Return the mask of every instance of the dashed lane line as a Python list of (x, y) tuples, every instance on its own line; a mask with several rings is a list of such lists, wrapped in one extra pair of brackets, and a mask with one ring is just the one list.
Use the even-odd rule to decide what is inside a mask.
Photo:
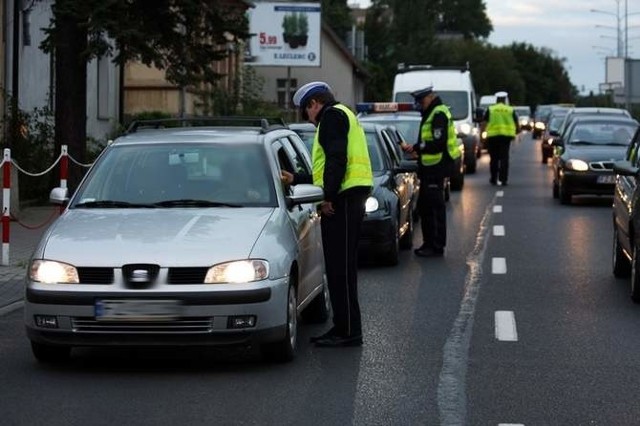
[(505, 236), (505, 229), (503, 225), (494, 225), (493, 228), (493, 235), (496, 236)]
[(518, 341), (518, 337), (515, 316), (513, 311), (495, 311), (495, 336), (497, 340), (502, 341), (508, 341), (513, 342)]
[(495, 274), (506, 274), (507, 270), (506, 258), (500, 257), (496, 257), (492, 258), (492, 273)]

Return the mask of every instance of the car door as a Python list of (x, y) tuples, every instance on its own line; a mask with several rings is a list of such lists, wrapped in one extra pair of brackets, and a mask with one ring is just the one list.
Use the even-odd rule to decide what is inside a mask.
[[(632, 219), (636, 230), (639, 225), (638, 218), (630, 218), (637, 206), (640, 193), (638, 186), (638, 179), (633, 176), (628, 176), (616, 175), (616, 182), (613, 205), (615, 226), (619, 234), (619, 240), (625, 250), (630, 253), (632, 248), (632, 243), (630, 240), (630, 225)], [(632, 166), (636, 167), (640, 166), (640, 162), (638, 157), (640, 157), (640, 127), (636, 132), (630, 144), (625, 158)]]
[[(291, 225), (298, 242), (298, 268), (299, 272), (298, 297), (300, 301), (305, 300), (313, 289), (322, 282), (324, 268), (322, 252), (321, 235), (319, 228), (320, 219), (314, 203), (306, 203), (287, 210)], [(297, 150), (293, 148), (290, 139), (285, 137), (278, 140), (272, 145), (281, 169), (294, 173), (301, 173), (310, 174), (311, 170), (307, 161)], [(304, 143), (299, 139), (300, 144)]]

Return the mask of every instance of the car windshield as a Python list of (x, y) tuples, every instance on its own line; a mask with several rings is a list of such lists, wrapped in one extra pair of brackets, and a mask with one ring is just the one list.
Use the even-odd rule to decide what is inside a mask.
[(294, 130), (300, 137), (304, 143), (310, 153), (311, 153), (312, 149), (313, 142), (315, 137), (315, 131), (298, 130)]
[(185, 144), (163, 144), (125, 145), (115, 146), (102, 155), (79, 190), (70, 208), (140, 208), (211, 207), (221, 206), (234, 207), (273, 207), (277, 205), (274, 183), (264, 149), (260, 145), (241, 144)]
[(562, 115), (552, 115), (549, 122), (549, 126), (548, 126), (550, 131), (558, 131), (561, 125), (564, 120), (566, 114)]
[(371, 164), (372, 170), (374, 172), (379, 172), (384, 170), (385, 168), (380, 150), (380, 145), (378, 141), (378, 135), (374, 130), (365, 132)]
[(519, 117), (529, 117), (531, 114), (530, 108), (528, 107), (514, 107), (514, 110), (518, 116)]
[(372, 119), (373, 116), (369, 116), (363, 121), (367, 123), (372, 123), (384, 125), (388, 125), (391, 124), (396, 127), (405, 138), (405, 141), (410, 144), (418, 143), (418, 137), (420, 125), (420, 117), (416, 115), (414, 119), (407, 119), (399, 118), (394, 120), (384, 119), (377, 120), (374, 118)]
[(570, 131), (568, 140), (570, 144), (616, 145), (619, 146), (627, 146), (630, 142), (636, 130), (637, 126), (633, 121), (625, 122), (601, 121), (599, 122), (577, 122)]
[[(449, 91), (445, 90), (439, 91), (439, 89), (436, 93), (445, 105), (447, 105), (451, 112), (452, 116), (455, 120), (459, 120), (467, 118), (470, 110), (469, 105), (469, 93), (464, 91)], [(395, 102), (414, 102), (414, 99), (409, 92), (400, 92), (396, 94)]]

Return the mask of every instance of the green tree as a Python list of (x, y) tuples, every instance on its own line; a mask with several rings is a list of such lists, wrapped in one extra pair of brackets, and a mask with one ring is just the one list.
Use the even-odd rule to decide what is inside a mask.
[(342, 40), (346, 39), (348, 32), (352, 29), (353, 21), (350, 8), (348, 7), (347, 0), (321, 0), (322, 14), (322, 20), (327, 23), (332, 29)]
[[(52, 5), (53, 17), (41, 48), (47, 52), (55, 52), (56, 97), (55, 101), (56, 153), (63, 143), (68, 145), (70, 155), (84, 163), (86, 156), (86, 63), (94, 58), (110, 55), (115, 63), (122, 65), (131, 60), (138, 60), (145, 64), (165, 70), (169, 81), (180, 86), (197, 86), (202, 82), (213, 83), (220, 77), (215, 68), (215, 63), (227, 56), (225, 45), (229, 36), (244, 39), (248, 38), (248, 23), (240, 3), (221, 0), (182, 0), (178, 2), (171, 0), (58, 0)], [(71, 188), (79, 181), (81, 171), (68, 177)]]

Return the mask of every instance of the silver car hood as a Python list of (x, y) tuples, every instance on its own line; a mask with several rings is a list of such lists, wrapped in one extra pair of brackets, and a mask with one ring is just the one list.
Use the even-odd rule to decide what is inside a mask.
[(207, 266), (226, 261), (247, 258), (273, 212), (273, 208), (174, 208), (170, 209), (75, 209), (66, 211), (49, 229), (40, 245), (41, 253), (36, 252), (34, 256), (66, 262), (76, 266), (106, 266), (117, 267), (131, 263), (151, 263), (163, 266)]

